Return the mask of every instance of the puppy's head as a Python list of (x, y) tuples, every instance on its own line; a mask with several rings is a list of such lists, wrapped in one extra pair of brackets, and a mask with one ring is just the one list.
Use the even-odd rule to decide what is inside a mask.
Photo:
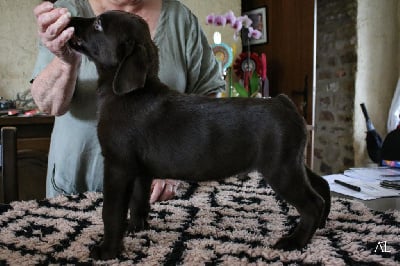
[(95, 63), (101, 79), (105, 76), (112, 75), (112, 88), (115, 94), (122, 95), (144, 86), (145, 82), (148, 77), (157, 77), (158, 73), (158, 55), (157, 48), (151, 39), (150, 31), (146, 22), (138, 16), (122, 11), (110, 11), (93, 18), (88, 18), (72, 17), (68, 26), (74, 27), (75, 31), (74, 36), (70, 39), (69, 44), (73, 49), (84, 54)]

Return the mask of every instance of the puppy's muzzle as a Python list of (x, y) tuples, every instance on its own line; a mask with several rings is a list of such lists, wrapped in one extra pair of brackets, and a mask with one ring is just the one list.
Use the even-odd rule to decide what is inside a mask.
[(69, 41), (69, 44), (74, 48), (81, 48), (83, 43), (83, 40), (75, 35), (73, 35)]

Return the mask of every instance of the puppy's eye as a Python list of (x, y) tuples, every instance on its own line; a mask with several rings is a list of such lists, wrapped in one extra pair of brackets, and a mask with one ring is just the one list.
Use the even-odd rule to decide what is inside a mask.
[(102, 24), (101, 26), (101, 21), (102, 20), (98, 19), (94, 22), (94, 29), (97, 31), (103, 31)]

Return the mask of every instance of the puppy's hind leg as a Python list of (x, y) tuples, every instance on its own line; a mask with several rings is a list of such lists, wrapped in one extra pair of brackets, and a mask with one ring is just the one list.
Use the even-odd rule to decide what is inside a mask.
[(136, 177), (135, 180), (133, 190), (130, 201), (130, 217), (127, 231), (130, 233), (141, 231), (149, 228), (149, 225), (147, 221), (150, 209), (150, 205), (149, 201), (152, 178), (140, 177)]
[(306, 166), (307, 175), (310, 182), (315, 191), (320, 195), (321, 195), (325, 202), (323, 215), (320, 222), (319, 227), (320, 228), (324, 228), (331, 208), (331, 199), (330, 188), (328, 182), (320, 176), (315, 173), (310, 169)]
[[(299, 166), (290, 166), (273, 172), (274, 175), (267, 178), (267, 182), (275, 191), (279, 195), (286, 201), (297, 209), (300, 215), (300, 220), (298, 225), (290, 235), (280, 238), (274, 246), (274, 248), (287, 250), (300, 249), (306, 246), (312, 237), (320, 223), (320, 222), (324, 208), (324, 200), (310, 185), (306, 177), (306, 173), (303, 165)], [(271, 170), (267, 172), (271, 174)]]
[(100, 245), (93, 247), (90, 253), (90, 257), (94, 259), (106, 260), (114, 258), (122, 251), (123, 246), (122, 242), (126, 226), (125, 220), (126, 222), (129, 201), (132, 190), (132, 181), (125, 165), (120, 165), (114, 161), (112, 164), (105, 158), (104, 165), (104, 184), (103, 193), (104, 197), (102, 215), (104, 226), (104, 235), (102, 243)]

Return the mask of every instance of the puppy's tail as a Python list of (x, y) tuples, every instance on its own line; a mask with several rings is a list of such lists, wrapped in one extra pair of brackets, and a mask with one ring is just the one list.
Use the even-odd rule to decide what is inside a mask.
[(296, 106), (290, 98), (285, 94), (278, 94), (276, 98), (280, 100), (285, 106), (292, 109), (297, 110)]
[(310, 182), (314, 190), (324, 199), (325, 203), (323, 215), (322, 214), (320, 225), (319, 227), (321, 228), (325, 227), (326, 221), (330, 212), (331, 206), (331, 201), (330, 188), (328, 182), (320, 176), (315, 173), (309, 168), (305, 165), (307, 175)]

